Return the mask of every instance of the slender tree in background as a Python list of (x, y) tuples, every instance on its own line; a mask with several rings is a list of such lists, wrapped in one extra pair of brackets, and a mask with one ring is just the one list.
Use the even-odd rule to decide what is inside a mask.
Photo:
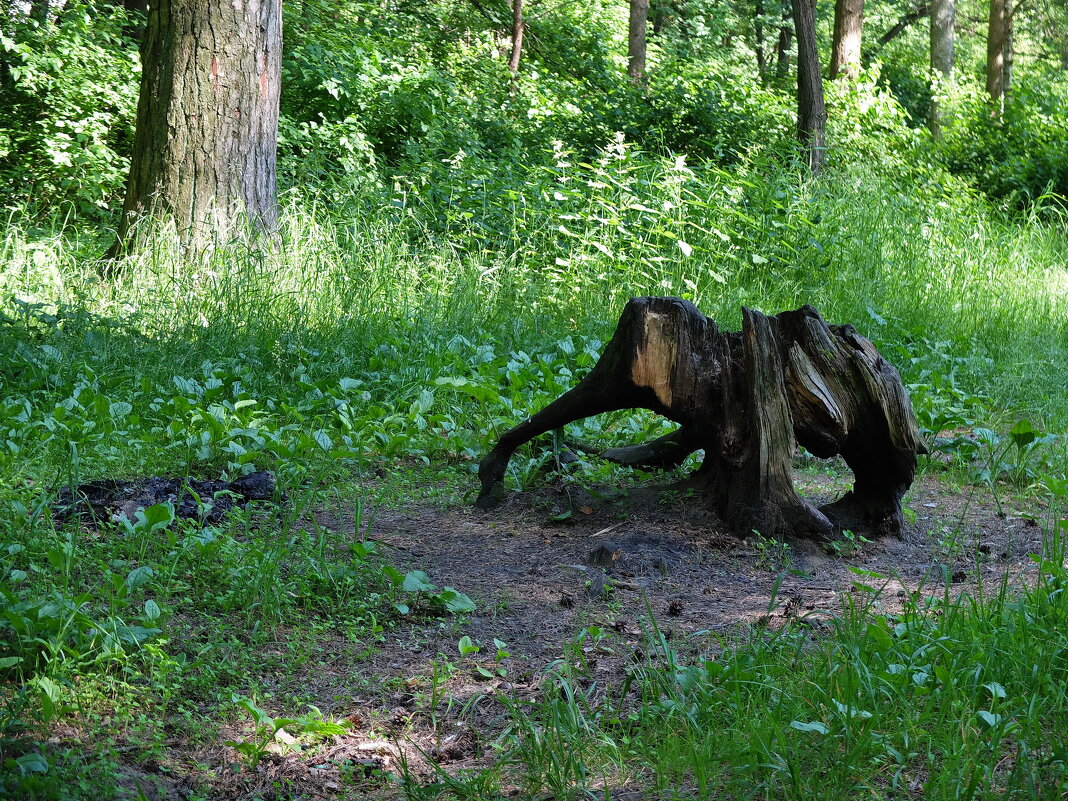
[(30, 5), (29, 14), (30, 18), (41, 24), (45, 23), (49, 20), (50, 7), (49, 0), (34, 0)]
[(754, 51), (757, 63), (758, 73), (762, 80), (766, 79), (767, 69), (767, 57), (765, 52), (764, 43), (765, 34), (764, 27), (765, 9), (763, 0), (757, 0), (754, 12), (754, 36), (755, 40)]
[(142, 41), (145, 31), (145, 22), (149, 4), (148, 0), (122, 0), (121, 4), (128, 13), (130, 21), (123, 29), (124, 34), (135, 41)]
[(901, 16), (895, 24), (876, 40), (876, 44), (863, 54), (865, 62), (870, 61), (888, 44), (904, 32), (912, 25), (918, 21), (930, 15), (931, 11), (931, 4), (925, 0), (921, 0)]
[[(955, 0), (933, 0), (931, 7), (930, 36), (930, 58), (932, 72), (940, 75), (942, 83), (947, 85), (953, 81), (954, 53)], [(929, 124), (931, 132), (935, 137), (939, 136), (942, 115), (936, 91), (931, 101)]]
[(797, 89), (798, 111), (797, 133), (799, 141), (806, 150), (808, 164), (814, 176), (819, 173), (824, 163), (826, 112), (815, 28), (815, 0), (792, 0), (793, 17), (797, 43)]
[(1011, 0), (990, 0), (987, 47), (986, 80), (986, 89), (993, 107), (991, 116), (1000, 117), (1003, 113), (1009, 86), (1009, 79), (1011, 67), (1011, 35), (1012, 13)]
[(235, 234), (248, 224), (268, 230), (277, 222), (276, 155), (281, 59), (281, 0), (235, 0), (223, 3), (206, 0), (153, 0), (142, 48), (142, 77), (129, 180), (115, 253), (130, 243), (132, 225), (145, 215), (172, 218), (183, 241), (196, 249)]
[(646, 65), (646, 31), (649, 8), (649, 0), (630, 0), (630, 5), (628, 39), (628, 73), (632, 82), (640, 83), (645, 79)]
[(836, 0), (835, 9), (831, 60), (828, 74), (832, 80), (841, 75), (852, 81), (858, 77), (861, 58), (861, 52), (864, 0)]
[(509, 71), (515, 76), (518, 72), (521, 57), (525, 24), (523, 16), (523, 0), (512, 0), (512, 6), (513, 16), (511, 34), (511, 46), (508, 64)]
[(783, 12), (783, 18), (779, 33), (779, 37), (775, 48), (776, 62), (775, 77), (777, 82), (782, 83), (786, 78), (789, 72), (790, 58), (790, 51), (793, 35), (793, 31), (790, 8), (786, 8)]

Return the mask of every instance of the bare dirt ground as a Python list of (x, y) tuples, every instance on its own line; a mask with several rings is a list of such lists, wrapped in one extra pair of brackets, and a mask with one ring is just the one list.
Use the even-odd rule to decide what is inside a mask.
[[(498, 698), (536, 699), (542, 677), (584, 630), (594, 625), (609, 635), (603, 644), (583, 643), (590, 664), (609, 683), (622, 675), (622, 667), (642, 651), (642, 629), (652, 617), (663, 632), (682, 647), (705, 651), (753, 626), (778, 627), (791, 618), (808, 619), (815, 637), (829, 615), (840, 613), (856, 581), (880, 589), (875, 605), (892, 614), (908, 596), (994, 592), (1004, 578), (1014, 585), (1025, 582), (1035, 567), (1028, 554), (1041, 552), (1042, 528), (1033, 517), (1013, 513), (1000, 518), (987, 492), (968, 488), (958, 492), (931, 475), (918, 479), (906, 501), (911, 520), (902, 538), (861, 544), (857, 553), (836, 554), (816, 543), (743, 540), (716, 532), (715, 522), (678, 491), (635, 490), (612, 499), (597, 499), (574, 487), (514, 496), (497, 511), (417, 509), (378, 512), (370, 533), (401, 569), (423, 569), (437, 586), (453, 586), (473, 598), (478, 610), (459, 619), (415, 621), (389, 630), (383, 643), (359, 653), (344, 639), (321, 642), (321, 657), (296, 678), (279, 674), (277, 690), (293, 692), (293, 682), (325, 712), (351, 721), (351, 732), (313, 750), (269, 756), (254, 775), (233, 769), (234, 756), (223, 747), (175, 757), (174, 769), (183, 764), (213, 765), (212, 798), (283, 798), (390, 797), (398, 791), (383, 775), (398, 772), (405, 761), (415, 776), (433, 777), (428, 757), (450, 770), (486, 765), (494, 752), (489, 746), (505, 724), (505, 709)], [(801, 492), (816, 498), (836, 496), (846, 488), (843, 478), (803, 473), (795, 481)], [(167, 783), (154, 798), (189, 798), (182, 784)], [(456, 643), (465, 634), (482, 650), (463, 658)], [(320, 523), (352, 531), (352, 522), (322, 514)], [(497, 661), (495, 639), (505, 642), (509, 656)]]

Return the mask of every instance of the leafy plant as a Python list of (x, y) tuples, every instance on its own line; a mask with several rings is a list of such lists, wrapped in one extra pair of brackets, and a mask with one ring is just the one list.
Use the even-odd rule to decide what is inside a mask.
[(317, 707), (310, 705), (310, 712), (296, 718), (273, 718), (250, 698), (233, 693), (230, 700), (241, 710), (248, 714), (254, 726), (254, 733), (251, 739), (235, 741), (224, 741), (224, 745), (234, 748), (250, 770), (254, 770), (272, 745), (276, 744), (284, 750), (291, 747), (290, 742), (280, 736), (288, 728), (293, 729), (293, 734), (304, 734), (318, 736), (330, 736), (346, 734), (348, 730), (347, 722), (337, 722), (326, 719)]
[[(402, 574), (394, 568), (388, 565), (383, 567), (383, 571), (392, 582), (394, 587), (408, 594), (416, 609), (422, 608), (432, 614), (453, 613), (462, 613), (474, 611), (476, 607), (469, 597), (451, 587), (446, 586), (439, 590), (430, 580), (425, 571), (415, 570)], [(399, 601), (394, 603), (395, 608), (402, 614), (411, 614), (414, 608), (409, 602)]]
[(754, 539), (750, 540), (756, 554), (756, 568), (775, 572), (779, 572), (789, 569), (792, 562), (789, 546), (786, 542), (764, 536), (760, 532), (753, 530)]
[(850, 530), (842, 531), (839, 539), (834, 539), (827, 543), (828, 550), (834, 555), (839, 558), (850, 558), (858, 554), (862, 551), (864, 544), (870, 544), (872, 541), (862, 535), (858, 535)]

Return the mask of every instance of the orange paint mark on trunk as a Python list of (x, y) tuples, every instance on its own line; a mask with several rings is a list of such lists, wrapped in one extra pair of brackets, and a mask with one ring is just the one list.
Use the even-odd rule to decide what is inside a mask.
[(261, 98), (266, 99), (268, 95), (268, 85), (269, 81), (267, 71), (266, 58), (266, 54), (261, 52), (260, 57), (259, 82)]

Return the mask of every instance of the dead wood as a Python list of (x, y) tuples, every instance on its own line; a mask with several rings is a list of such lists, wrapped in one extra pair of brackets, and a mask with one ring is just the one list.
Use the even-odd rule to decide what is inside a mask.
[[(663, 467), (677, 466), (691, 453), (704, 450), (704, 461), (690, 480), (727, 528), (744, 536), (755, 530), (767, 536), (800, 536), (826, 538), (846, 529), (865, 535), (900, 534), (902, 524), (901, 499), (914, 477), (918, 454), (924, 451), (907, 393), (896, 370), (851, 326), (828, 325), (811, 305), (772, 316), (744, 308), (742, 332), (722, 331), (689, 302), (675, 298), (643, 297), (629, 300), (614, 334), (591, 372), (575, 387), (529, 419), (504, 434), (480, 465), (479, 508), (490, 508), (504, 498), (503, 477), (513, 451), (532, 438), (582, 418), (618, 409), (647, 408), (680, 424), (679, 430), (651, 442), (607, 451), (602, 456), (624, 464)], [(854, 474), (854, 487), (837, 501), (817, 508), (799, 496), (792, 484), (792, 461), (797, 443), (821, 459), (841, 455)]]

